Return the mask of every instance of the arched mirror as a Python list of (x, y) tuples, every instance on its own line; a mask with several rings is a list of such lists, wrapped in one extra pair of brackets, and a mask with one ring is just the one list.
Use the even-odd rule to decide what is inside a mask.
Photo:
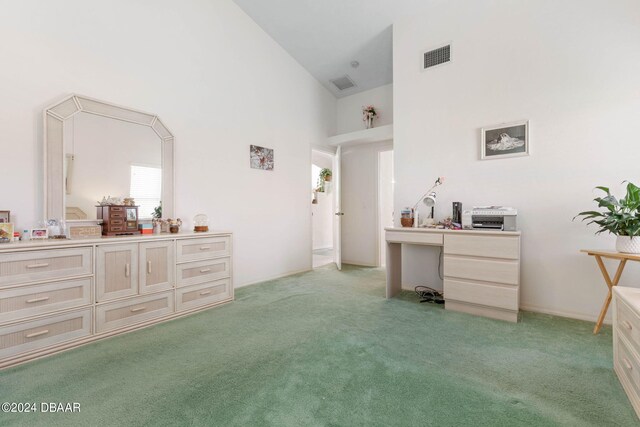
[(45, 195), (44, 206), (45, 219), (64, 219), (68, 221), (96, 220), (96, 204), (105, 196), (134, 198), (139, 208), (139, 219), (150, 219), (154, 211), (161, 205), (164, 219), (174, 215), (174, 136), (156, 115), (77, 95), (71, 95), (45, 110), (44, 115), (45, 163)]

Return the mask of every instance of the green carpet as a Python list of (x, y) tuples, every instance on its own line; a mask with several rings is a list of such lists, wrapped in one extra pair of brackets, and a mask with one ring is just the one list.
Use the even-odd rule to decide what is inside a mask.
[(612, 370), (611, 328), (605, 327), (598, 337), (591, 334), (593, 324), (525, 312), (521, 323), (513, 324), (444, 311), (440, 306), (420, 304), (411, 292), (389, 301), (384, 299), (384, 273), (380, 270), (346, 266), (342, 273), (330, 267), (237, 290), (235, 303), (100, 342), (0, 372), (0, 402), (80, 402), (80, 414), (0, 414), (0, 425), (89, 426), (171, 426), (196, 425), (245, 426), (556, 426), (624, 426), (639, 425), (634, 413)]

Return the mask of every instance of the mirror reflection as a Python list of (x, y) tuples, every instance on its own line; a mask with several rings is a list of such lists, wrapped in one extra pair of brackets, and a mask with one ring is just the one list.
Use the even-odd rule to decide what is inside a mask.
[(65, 175), (65, 208), (67, 220), (96, 220), (96, 203), (106, 196), (119, 197), (132, 197), (139, 208), (139, 219), (151, 219), (154, 209), (160, 205), (162, 189), (162, 141), (151, 127), (85, 112), (80, 112), (64, 122)]

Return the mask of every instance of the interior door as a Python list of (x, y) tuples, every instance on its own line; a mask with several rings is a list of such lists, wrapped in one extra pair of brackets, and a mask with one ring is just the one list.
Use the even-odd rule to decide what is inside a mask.
[(333, 231), (334, 229), (334, 252), (335, 262), (338, 269), (340, 271), (342, 266), (341, 253), (341, 221), (343, 214), (341, 207), (341, 147), (338, 146), (334, 160), (333, 180), (334, 192), (334, 205), (335, 209), (334, 224)]

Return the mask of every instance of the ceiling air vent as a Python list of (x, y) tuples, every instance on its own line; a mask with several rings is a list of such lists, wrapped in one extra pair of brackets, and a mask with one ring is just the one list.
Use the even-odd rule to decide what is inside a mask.
[(355, 84), (348, 75), (335, 79), (329, 81), (341, 91), (352, 88), (356, 86)]
[(446, 63), (451, 61), (451, 46), (449, 43), (448, 45), (435, 49), (428, 51), (423, 54), (423, 69), (425, 70), (432, 67)]

